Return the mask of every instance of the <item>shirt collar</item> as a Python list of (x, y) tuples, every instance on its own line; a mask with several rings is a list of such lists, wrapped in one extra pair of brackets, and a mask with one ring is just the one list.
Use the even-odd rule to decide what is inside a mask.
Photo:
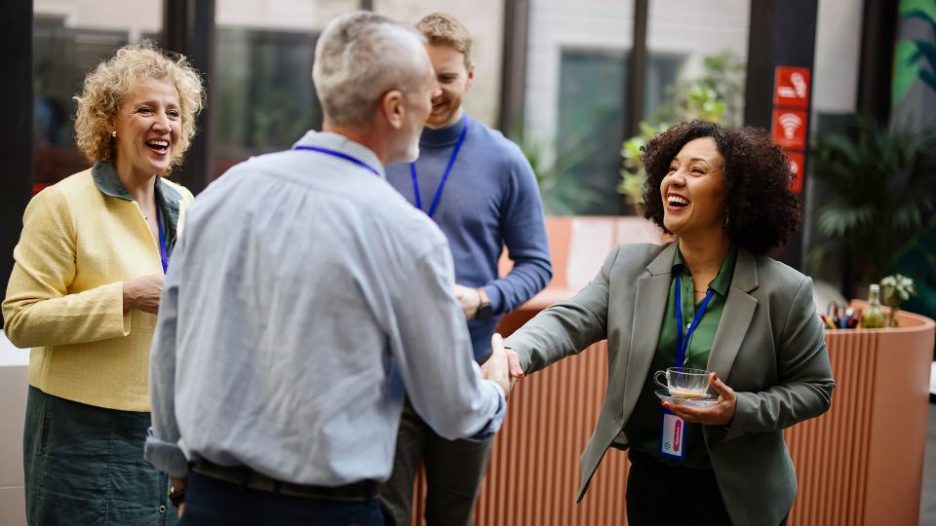
[[(112, 162), (108, 161), (96, 161), (91, 170), (93, 179), (99, 191), (108, 196), (129, 201), (134, 200), (124, 185), (117, 175)], [(180, 202), (182, 198), (181, 194), (164, 182), (162, 177), (157, 177), (155, 183), (156, 198), (166, 206), (178, 210)]]
[(103, 194), (128, 201), (132, 201), (132, 197), (117, 175), (112, 163), (108, 161), (98, 161), (91, 167), (92, 176), (97, 187)]
[(444, 128), (434, 129), (425, 127), (420, 138), (420, 146), (433, 147), (439, 147), (450, 146), (456, 144), (469, 117), (467, 113), (463, 111), (462, 115), (456, 123)]
[(314, 146), (334, 150), (351, 156), (373, 168), (379, 173), (381, 178), (385, 178), (384, 167), (377, 156), (372, 150), (361, 144), (353, 141), (343, 135), (331, 132), (321, 132), (310, 130), (298, 141), (292, 147), (303, 146)]
[[(182, 198), (182, 194), (165, 182), (162, 177), (158, 176), (155, 181), (155, 199), (163, 214), (164, 220), (169, 227), (169, 233), (168, 244), (171, 249), (175, 242)], [(112, 162), (108, 161), (97, 161), (91, 168), (92, 177), (99, 191), (107, 196), (132, 202), (132, 197), (118, 176)]]
[[(738, 252), (736, 247), (733, 244), (722, 263), (719, 271), (715, 278), (710, 282), (709, 287), (722, 296), (726, 296), (732, 280)], [(680, 251), (677, 246), (675, 253), (673, 264), (673, 271), (685, 273), (688, 271)]]

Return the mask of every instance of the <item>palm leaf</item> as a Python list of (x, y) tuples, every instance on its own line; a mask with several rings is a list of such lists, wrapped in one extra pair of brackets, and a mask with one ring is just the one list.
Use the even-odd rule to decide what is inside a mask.
[(814, 177), (830, 190), (831, 199), (817, 209), (816, 229), (820, 244), (836, 242), (847, 248), (859, 275), (854, 276), (856, 282), (876, 281), (926, 226), (936, 212), (936, 140), (933, 133), (887, 129), (866, 118), (857, 118), (858, 140), (839, 134), (824, 134), (817, 138), (813, 152)]
[(917, 52), (917, 47), (915, 42), (908, 40), (898, 40), (895, 46), (895, 62), (894, 73), (892, 81), (892, 105), (897, 105), (908, 93), (919, 77), (920, 68), (916, 63), (915, 56)]
[(936, 44), (923, 40), (915, 40), (913, 41), (916, 45), (916, 51), (910, 58), (910, 62), (915, 62), (922, 57), (926, 59), (930, 66), (932, 68), (936, 69)]
[(860, 231), (873, 223), (877, 215), (873, 205), (867, 204), (857, 206), (834, 202), (820, 208), (817, 226), (821, 234), (831, 237), (842, 237)]
[(932, 71), (920, 69), (919, 74), (919, 78), (925, 82), (932, 90), (936, 91), (936, 75)]

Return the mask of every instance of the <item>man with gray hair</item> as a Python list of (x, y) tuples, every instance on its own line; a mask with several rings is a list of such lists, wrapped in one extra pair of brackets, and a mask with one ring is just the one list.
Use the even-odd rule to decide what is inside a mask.
[(318, 41), (313, 77), (325, 114), (322, 132), (308, 132), (291, 150), (257, 157), (236, 166), (199, 196), (187, 212), (186, 229), (177, 246), (166, 279), (151, 357), (152, 427), (144, 455), (172, 478), (171, 496), (186, 524), (383, 524), (377, 497), (378, 485), (389, 476), (404, 392), (425, 421), (440, 435), (484, 440), (497, 431), (504, 417), (509, 383), (507, 355), (499, 349), (482, 369), (475, 364), (460, 305), (455, 297), (452, 258), (443, 234), (384, 181), (383, 164), (416, 159), (419, 135), (437, 89), (420, 35), (373, 13), (353, 13), (330, 22)]

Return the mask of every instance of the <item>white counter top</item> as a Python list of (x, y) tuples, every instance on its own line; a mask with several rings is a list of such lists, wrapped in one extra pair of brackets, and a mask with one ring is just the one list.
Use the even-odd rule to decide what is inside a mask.
[(20, 349), (13, 346), (2, 332), (0, 330), (0, 367), (9, 366), (27, 366), (29, 357), (29, 349)]

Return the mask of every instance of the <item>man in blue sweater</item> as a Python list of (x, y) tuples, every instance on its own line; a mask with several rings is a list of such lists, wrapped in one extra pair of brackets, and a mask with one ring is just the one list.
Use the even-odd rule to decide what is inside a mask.
[[(498, 132), (471, 118), (462, 109), (462, 102), (473, 81), (474, 69), (470, 57), (471, 38), (464, 26), (449, 15), (433, 14), (424, 17), (416, 26), (427, 38), (427, 47), (442, 93), (432, 100), (433, 107), (420, 140), (420, 156), (416, 162), (387, 166), (387, 180), (407, 199), (431, 217), (447, 237), (453, 255), (456, 277), (456, 296), (460, 300), (471, 336), (476, 360), (481, 364), (491, 355), (491, 338), (500, 316), (525, 303), (548, 284), (552, 273), (541, 201), (533, 171), (519, 148)], [(465, 440), (448, 441), (434, 433), (407, 404), (404, 408), (397, 441), (393, 472), (381, 496), (385, 511), (397, 525), (409, 525), (414, 479), (421, 461), (425, 463), (428, 488), (425, 519), (429, 525), (470, 525), (473, 507), (487, 463), (491, 440), (481, 442)], [(505, 278), (498, 278), (498, 261), (505, 245), (515, 266)], [(445, 342), (440, 342), (440, 352), (445, 352)]]

